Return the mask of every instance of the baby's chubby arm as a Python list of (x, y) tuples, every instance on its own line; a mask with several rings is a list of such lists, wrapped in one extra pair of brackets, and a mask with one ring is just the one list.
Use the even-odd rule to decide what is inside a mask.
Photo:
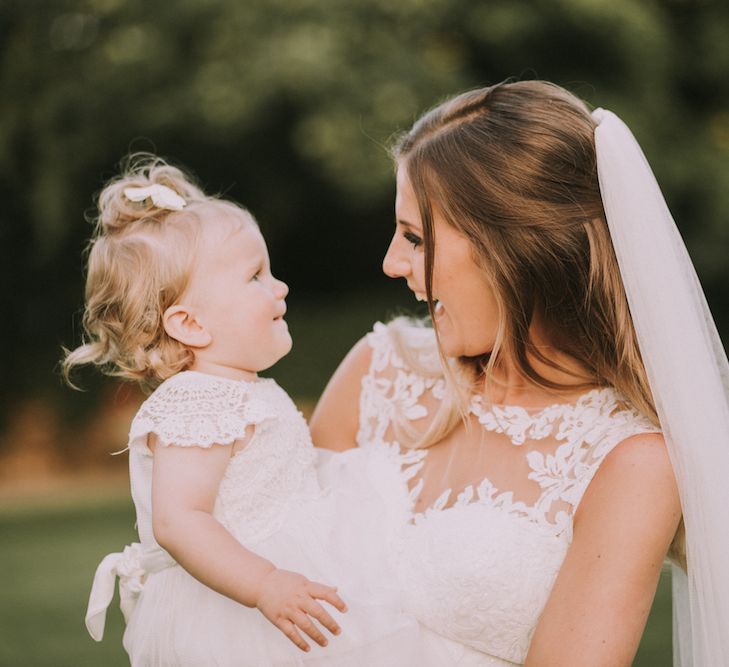
[(309, 617), (316, 618), (322, 625), (336, 635), (340, 628), (317, 600), (325, 600), (341, 611), (346, 611), (346, 607), (334, 588), (311, 581), (299, 574), (278, 569), (270, 562), (242, 546), (212, 515), (219, 484), (231, 456), (233, 445), (214, 445), (209, 448), (156, 445), (154, 449), (153, 481), (152, 485), (153, 529), (156, 541), (189, 573), (210, 588), (248, 607), (256, 607), (295, 644), (306, 652), (310, 648), (300, 634), (300, 629), (323, 647), (327, 639)]
[(344, 359), (331, 378), (320, 399), (310, 420), (310, 427), (314, 444), (318, 447), (339, 451), (357, 447), (356, 438), (359, 425), (359, 407), (362, 378), (368, 373), (372, 355), (372, 350), (366, 339), (362, 338), (352, 349)]

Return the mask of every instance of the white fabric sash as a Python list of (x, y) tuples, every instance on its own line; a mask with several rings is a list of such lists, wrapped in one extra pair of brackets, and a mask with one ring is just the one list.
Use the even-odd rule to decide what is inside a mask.
[(128, 623), (147, 576), (177, 564), (168, 553), (160, 548), (156, 548), (145, 551), (140, 543), (132, 543), (124, 548), (123, 552), (107, 554), (98, 566), (94, 577), (85, 619), (87, 630), (94, 640), (101, 641), (103, 637), (107, 610), (113, 597), (116, 578), (119, 577), (120, 606), (124, 619)]

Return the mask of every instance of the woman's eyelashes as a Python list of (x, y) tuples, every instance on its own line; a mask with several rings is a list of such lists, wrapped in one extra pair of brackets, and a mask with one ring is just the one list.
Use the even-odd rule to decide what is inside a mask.
[(419, 247), (422, 243), (422, 239), (418, 236), (410, 232), (404, 232), (403, 237), (415, 248)]

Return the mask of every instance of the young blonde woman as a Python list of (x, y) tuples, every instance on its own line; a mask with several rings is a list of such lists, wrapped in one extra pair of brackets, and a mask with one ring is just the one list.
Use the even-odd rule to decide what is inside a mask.
[(593, 111), (567, 91), (546, 82), (516, 82), (460, 94), (424, 115), (396, 145), (397, 187), (395, 232), (383, 263), (386, 275), (405, 279), (416, 297), (427, 302), (433, 327), (401, 319), (376, 328), (348, 354), (327, 388), (311, 421), (315, 444), (332, 449), (356, 447), (390, 451), (400, 475), (381, 486), (406, 519), (392, 547), (405, 608), (420, 620), (432, 653), (445, 665), (569, 667), (629, 666), (635, 655), (666, 555), (674, 562), (675, 664), (702, 666), (729, 665), (729, 587), (723, 571), (729, 557), (729, 537), (721, 514), (729, 499), (725, 478), (729, 470), (728, 365), (690, 262), (647, 163), (628, 129), (610, 111)]

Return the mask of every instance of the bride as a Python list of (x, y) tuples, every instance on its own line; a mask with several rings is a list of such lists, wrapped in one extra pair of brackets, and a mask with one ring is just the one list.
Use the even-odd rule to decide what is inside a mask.
[(431, 651), (443, 665), (630, 666), (637, 649), (666, 555), (674, 564), (675, 664), (705, 667), (729, 664), (729, 591), (724, 571), (729, 543), (722, 513), (729, 495), (720, 473), (729, 471), (727, 383), (729, 368), (691, 265), (647, 164), (628, 129), (609, 111), (590, 112), (580, 100), (554, 84), (533, 81), (502, 84), (458, 95), (425, 114), (396, 144), (397, 187), (395, 232), (383, 263), (387, 276), (404, 279), (418, 300), (427, 301), (432, 327), (405, 318), (378, 325), (351, 351), (332, 378), (311, 420), (316, 445), (332, 449), (355, 448), (386, 454), (388, 463), (374, 476), (401, 525), (390, 541), (404, 607), (419, 620)]

